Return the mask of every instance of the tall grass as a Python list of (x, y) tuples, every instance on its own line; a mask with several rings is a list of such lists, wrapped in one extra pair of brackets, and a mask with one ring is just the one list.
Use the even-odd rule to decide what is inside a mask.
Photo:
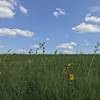
[[(0, 55), (0, 99), (3, 100), (100, 100), (100, 55), (95, 55), (95, 58), (92, 65), (91, 69), (89, 73), (89, 77), (87, 79), (89, 68), (91, 61), (93, 55)], [(70, 81), (68, 80), (63, 72), (63, 71), (65, 64), (70, 64), (68, 63), (72, 63), (74, 64), (73, 66), (75, 75), (75, 79), (74, 81)]]

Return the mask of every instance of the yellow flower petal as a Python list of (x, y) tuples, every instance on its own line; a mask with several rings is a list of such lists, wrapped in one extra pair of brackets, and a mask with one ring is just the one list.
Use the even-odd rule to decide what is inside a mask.
[(74, 74), (70, 74), (69, 76), (69, 80), (75, 80)]

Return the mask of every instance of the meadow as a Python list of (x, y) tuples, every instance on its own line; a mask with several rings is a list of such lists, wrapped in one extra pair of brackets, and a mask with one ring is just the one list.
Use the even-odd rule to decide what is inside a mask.
[[(0, 100), (100, 100), (100, 55), (94, 54), (96, 55), (90, 54), (92, 55), (77, 54), (79, 55), (19, 55), (15, 54), (11, 55), (10, 54), (6, 55), (0, 55)], [(63, 71), (65, 64), (71, 64), (69, 63), (73, 63), (73, 69), (75, 77), (75, 79), (71, 81), (72, 80), (68, 80), (64, 72)], [(93, 58), (94, 56), (94, 60)]]

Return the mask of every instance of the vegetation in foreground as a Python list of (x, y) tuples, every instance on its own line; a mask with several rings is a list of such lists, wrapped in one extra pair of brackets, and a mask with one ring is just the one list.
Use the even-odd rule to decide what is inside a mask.
[[(100, 55), (4, 55), (0, 55), (0, 100), (100, 100)], [(72, 80), (68, 80), (63, 70), (64, 70), (64, 65), (72, 63), (73, 63), (74, 79)], [(93, 56), (95, 57), (92, 62), (92, 60)]]

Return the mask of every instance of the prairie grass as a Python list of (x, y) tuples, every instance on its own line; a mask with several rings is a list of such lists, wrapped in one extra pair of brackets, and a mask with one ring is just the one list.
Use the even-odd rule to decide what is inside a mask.
[[(0, 55), (0, 100), (100, 100), (100, 55), (95, 55), (95, 58), (91, 66), (91, 71), (90, 69), (90, 65), (93, 55)], [(75, 80), (73, 81), (69, 81), (66, 77), (63, 71), (65, 64), (70, 64), (68, 63), (73, 63), (73, 65), (75, 76)], [(89, 76), (88, 74), (89, 71)]]

